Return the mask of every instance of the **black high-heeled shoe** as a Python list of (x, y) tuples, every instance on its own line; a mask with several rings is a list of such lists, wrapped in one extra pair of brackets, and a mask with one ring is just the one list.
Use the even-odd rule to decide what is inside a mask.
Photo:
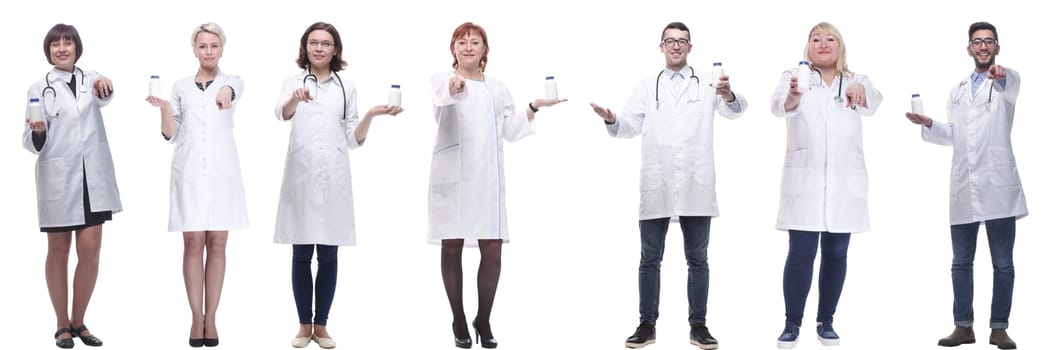
[(57, 330), (54, 336), (56, 345), (57, 347), (65, 349), (69, 349), (74, 347), (74, 343), (72, 338), (61, 339), (57, 338), (64, 333), (70, 333), (73, 337), (73, 332), (71, 328), (62, 328)]
[(103, 345), (103, 343), (100, 339), (93, 335), (81, 335), (81, 333), (88, 330), (85, 324), (80, 326), (72, 329), (73, 337), (79, 337), (84, 344), (88, 346), (98, 347)]
[(471, 338), (469, 332), (464, 339), (455, 334), (457, 329), (455, 321), (453, 324), (454, 338), (454, 345), (458, 348), (469, 349), (472, 347), (472, 343)]
[(496, 340), (493, 336), (491, 331), (491, 327), (485, 328), (486, 334), (483, 335), (478, 324), (475, 320), (472, 324), (475, 330), (476, 336), (476, 341), (480, 343), (483, 348), (490, 349), (497, 348), (498, 344)]
[(204, 346), (205, 342), (206, 339), (202, 338), (195, 339), (190, 337), (189, 342), (189, 346), (191, 347), (198, 348)]

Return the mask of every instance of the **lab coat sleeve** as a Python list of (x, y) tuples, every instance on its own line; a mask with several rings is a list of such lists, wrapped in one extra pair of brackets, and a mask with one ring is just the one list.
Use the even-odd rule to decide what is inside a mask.
[[(39, 154), (40, 151), (36, 149), (33, 140), (33, 132), (30, 127), (28, 122), (24, 122), (23, 145), (25, 149), (34, 154)], [(28, 90), (26, 102), (27, 101), (32, 98), (40, 98), (39, 90), (36, 83)], [(29, 119), (31, 114), (28, 103), (25, 110), (25, 119)], [(46, 116), (44, 120), (47, 120)], [(46, 129), (45, 131), (45, 137), (46, 135)], [(46, 137), (45, 139), (45, 145), (46, 143)]]
[(506, 87), (501, 88), (504, 102), (503, 111), (503, 137), (506, 142), (514, 142), (531, 135), (535, 134), (534, 120), (530, 122), (526, 112), (516, 113), (513, 99)]
[(722, 97), (717, 95), (719, 100), (723, 102), (718, 104), (717, 110), (722, 116), (728, 119), (735, 119), (740, 117), (744, 113), (748, 106), (747, 101), (741, 93), (734, 92), (735, 99), (734, 102), (725, 102)]
[[(275, 109), (275, 115), (278, 120), (285, 121), (283, 117), (283, 105), (291, 99), (294, 92), (299, 86), (295, 78), (291, 78), (286, 79), (282, 86), (281, 90)], [(291, 121), (291, 118), (287, 119)]]
[(788, 96), (790, 88), (790, 83), (793, 76), (793, 71), (787, 70), (782, 73), (782, 77), (779, 81), (771, 98), (771, 112), (776, 117), (791, 117), (798, 114), (799, 109), (790, 112), (786, 111), (784, 106)]
[(362, 146), (357, 141), (354, 134), (359, 122), (359, 116), (357, 111), (356, 98), (356, 87), (347, 80), (346, 87), (347, 95), (346, 106), (347, 110), (345, 112), (347, 116), (344, 125), (344, 132), (349, 149), (354, 149)]
[(455, 104), (464, 99), (469, 92), (467, 89), (460, 93), (452, 96), (449, 91), (449, 81), (454, 75), (453, 73), (445, 72), (434, 75), (431, 80), (434, 107), (441, 107)]
[(642, 133), (646, 109), (647, 95), (648, 97), (647, 88), (647, 80), (638, 84), (632, 93), (623, 110), (617, 117), (614, 124), (607, 125), (607, 130), (611, 136), (619, 138), (632, 138)]
[(1014, 105), (1016, 102), (1020, 88), (1020, 76), (1018, 72), (1012, 69), (1005, 68), (1007, 75), (1006, 80), (1004, 84), (993, 84), (993, 88), (1004, 97), (1007, 103)]
[(875, 88), (870, 79), (865, 75), (861, 74), (857, 74), (857, 79), (854, 83), (860, 84), (864, 87), (866, 96), (866, 107), (857, 106), (857, 112), (863, 116), (872, 116), (875, 114), (883, 99), (881, 92)]
[(921, 131), (921, 136), (924, 141), (934, 144), (946, 146), (952, 146), (953, 128), (952, 123), (945, 123), (934, 121), (930, 127), (920, 125)]
[(172, 92), (169, 102), (172, 112), (172, 116), (175, 126), (175, 131), (167, 140), (170, 144), (175, 144), (181, 132), (183, 121), (181, 98), (181, 91), (178, 82), (172, 86), (171, 92)]

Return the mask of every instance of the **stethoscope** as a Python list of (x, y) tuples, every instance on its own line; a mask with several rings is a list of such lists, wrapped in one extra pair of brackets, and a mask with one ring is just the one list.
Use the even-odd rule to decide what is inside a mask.
[[(46, 86), (41, 90), (41, 100), (46, 107), (47, 101), (46, 97), (50, 91), (52, 97), (49, 111), (53, 111), (55, 103), (57, 99), (57, 92), (50, 82), (50, 72), (48, 72), (45, 77)], [(78, 67), (74, 68), (73, 76), (76, 77), (76, 73), (80, 72), (79, 87), (78, 89), (81, 94), (88, 92), (84, 77), (84, 72)], [(57, 110), (54, 115), (54, 117), (58, 115)]]
[[(956, 98), (954, 99), (953, 104), (955, 105), (959, 104), (960, 99), (959, 94), (966, 93), (965, 89), (969, 80), (963, 80), (959, 85), (958, 89), (962, 90), (960, 93), (956, 94)], [(993, 87), (991, 84), (996, 84), (993, 81), (990, 85), (988, 94), (987, 98), (987, 102), (986, 106), (987, 112), (991, 111), (991, 102)]]
[[(342, 81), (340, 77), (336, 71), (332, 71), (332, 73), (338, 81), (342, 91), (343, 99), (343, 115), (342, 120), (346, 121), (347, 115), (347, 104), (346, 91)], [(307, 88), (307, 82), (312, 80), (315, 86), (319, 87), (318, 79), (317, 76), (310, 72), (310, 68), (308, 67), (308, 73), (303, 79), (303, 86)], [(319, 96), (310, 96), (316, 98)]]
[[(659, 95), (660, 78), (665, 70), (661, 70), (658, 75), (656, 80), (655, 87), (655, 95), (656, 107), (659, 111), (660, 106)], [(699, 100), (699, 89), (700, 83), (699, 79), (695, 74), (694, 70), (691, 65), (690, 69), (691, 71), (691, 75), (689, 79), (696, 81), (698, 86), (694, 93), (694, 97), (691, 101)], [(687, 90), (689, 87), (687, 84)], [(689, 81), (686, 83), (689, 84)]]
[[(835, 96), (834, 101), (839, 104), (840, 104), (844, 103), (844, 99), (842, 96), (843, 75), (841, 72), (839, 75), (839, 79), (837, 96)], [(850, 106), (850, 109), (855, 110), (857, 106), (855, 104), (854, 106)]]

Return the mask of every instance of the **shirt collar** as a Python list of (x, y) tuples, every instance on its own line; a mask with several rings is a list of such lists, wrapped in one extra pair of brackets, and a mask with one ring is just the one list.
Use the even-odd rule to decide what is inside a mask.
[(980, 73), (976, 72), (972, 72), (971, 75), (971, 81), (973, 85), (979, 85), (987, 79), (988, 73), (988, 69), (984, 72)]
[(663, 75), (668, 77), (669, 80), (686, 79), (685, 72), (690, 69), (693, 69), (689, 66), (684, 66), (681, 70), (677, 71), (673, 71), (667, 68), (663, 69)]

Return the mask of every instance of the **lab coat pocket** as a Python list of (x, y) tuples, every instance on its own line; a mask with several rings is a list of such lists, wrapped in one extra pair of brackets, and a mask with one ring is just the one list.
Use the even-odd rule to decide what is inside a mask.
[(849, 192), (851, 196), (859, 198), (867, 198), (868, 184), (867, 172), (862, 169), (850, 169), (845, 173), (848, 177), (846, 180)]
[(37, 167), (37, 198), (41, 201), (50, 201), (62, 199), (66, 194), (67, 188), (70, 181), (70, 167), (67, 161), (61, 157), (39, 161)]
[(808, 153), (806, 148), (800, 148), (792, 150), (786, 152), (784, 166), (786, 168), (805, 168), (807, 163), (807, 155)]

